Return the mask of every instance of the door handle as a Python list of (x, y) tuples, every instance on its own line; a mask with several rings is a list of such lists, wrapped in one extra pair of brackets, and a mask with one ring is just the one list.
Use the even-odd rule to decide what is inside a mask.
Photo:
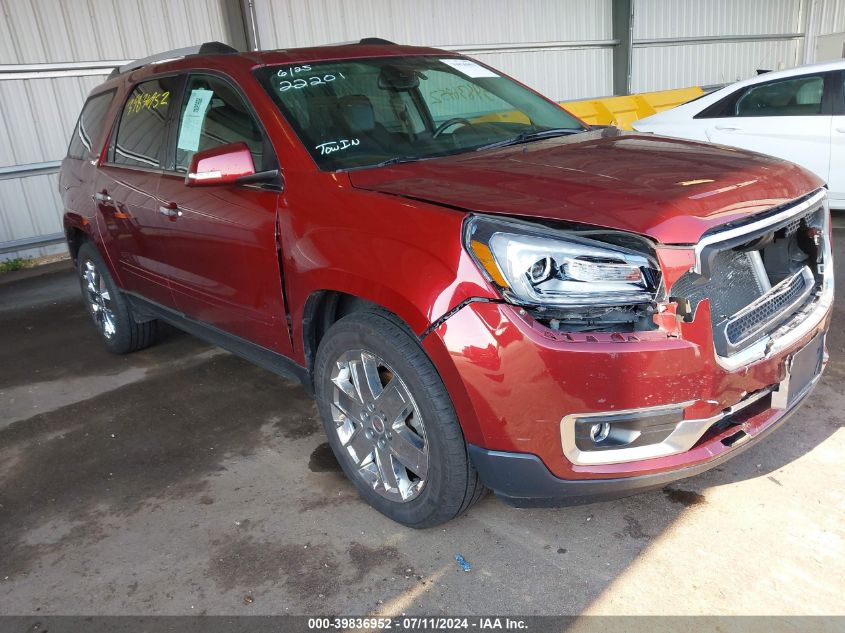
[(159, 205), (159, 213), (164, 216), (174, 219), (182, 216), (183, 214), (182, 210), (179, 209), (177, 205), (173, 204), (167, 205)]
[(113, 202), (113, 198), (109, 194), (105, 192), (98, 192), (92, 195), (92, 199), (97, 202), (108, 203)]
[(717, 125), (716, 124), (715, 129), (722, 131), (738, 131), (742, 129), (737, 127), (731, 126), (721, 125)]
[(845, 133), (845, 127), (839, 127), (835, 128), (836, 132), (841, 133)]

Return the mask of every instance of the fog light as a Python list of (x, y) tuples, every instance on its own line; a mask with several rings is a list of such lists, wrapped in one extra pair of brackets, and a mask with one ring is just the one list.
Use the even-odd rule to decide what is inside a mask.
[(607, 438), (610, 432), (610, 424), (605, 422), (606, 423), (601, 423), (593, 424), (590, 429), (590, 438), (592, 442), (598, 444)]

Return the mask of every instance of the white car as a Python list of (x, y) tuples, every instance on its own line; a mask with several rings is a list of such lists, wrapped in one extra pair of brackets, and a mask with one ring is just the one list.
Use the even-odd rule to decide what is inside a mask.
[(635, 122), (633, 126), (635, 130), (663, 135), (710, 142), (747, 149), (792, 161), (815, 173), (828, 183), (831, 208), (845, 209), (845, 60), (830, 62), (767, 73), (731, 85), (674, 108)]

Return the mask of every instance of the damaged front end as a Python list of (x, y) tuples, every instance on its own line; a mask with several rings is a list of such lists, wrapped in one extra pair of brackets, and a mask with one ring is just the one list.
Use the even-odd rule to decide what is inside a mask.
[[(493, 432), (479, 439), (473, 453), (490, 487), (509, 498), (567, 496), (580, 486), (645, 486), (657, 476), (668, 482), (693, 469), (705, 469), (767, 434), (796, 409), (817, 383), (824, 365), (825, 338), (833, 297), (829, 212), (824, 189), (787, 204), (705, 232), (696, 243), (658, 243), (631, 233), (572, 224), (552, 226), (479, 215), (466, 219), (464, 247), (505, 300), (469, 303), (450, 317), (450, 327), (437, 330), (474, 399), (476, 413)], [(521, 469), (536, 456), (534, 481)], [(482, 347), (478, 333), (485, 332), (497, 345)], [(519, 375), (518, 388), (510, 379)]]
[(686, 322), (694, 322), (701, 301), (708, 300), (716, 359), (727, 369), (734, 369), (784, 348), (800, 337), (802, 324), (815, 311), (826, 311), (832, 302), (833, 286), (829, 215), (825, 192), (821, 190), (796, 202), (745, 222), (724, 226), (706, 234), (695, 247), (695, 265), (671, 286), (669, 300), (675, 304), (677, 315)]
[(479, 267), (509, 302), (520, 306), (546, 327), (567, 332), (627, 332), (657, 329), (653, 316), (664, 299), (662, 276), (652, 243), (638, 235), (610, 230), (561, 230), (531, 223), (474, 215), (467, 223), (465, 238), (467, 248)]
[[(509, 219), (477, 215), (467, 221), (464, 243), (477, 264), (508, 302), (520, 307), (541, 326), (564, 333), (638, 333), (662, 331), (671, 336), (680, 336), (679, 324), (695, 322), (701, 302), (708, 302), (714, 350), (718, 362), (730, 370), (748, 364), (798, 339), (790, 332), (814, 310), (826, 311), (832, 301), (833, 285), (830, 244), (829, 213), (824, 189), (792, 203), (738, 222), (726, 224), (705, 234), (695, 246), (658, 246), (644, 236), (608, 229), (574, 227), (568, 230)], [(668, 250), (688, 254), (689, 262), (682, 271), (664, 269), (659, 262)]]

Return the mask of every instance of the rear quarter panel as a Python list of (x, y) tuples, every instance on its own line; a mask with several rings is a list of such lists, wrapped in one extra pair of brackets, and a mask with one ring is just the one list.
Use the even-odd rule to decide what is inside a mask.
[(98, 166), (99, 162), (112, 129), (116, 115), (120, 109), (125, 92), (122, 82), (108, 82), (111, 86), (97, 85), (88, 96), (86, 102), (91, 95), (111, 88), (115, 90), (111, 103), (104, 117), (102, 126), (92, 143), (91, 149), (83, 159), (77, 159), (66, 156), (62, 161), (59, 173), (59, 192), (63, 206), (63, 224), (66, 235), (72, 230), (82, 230), (91, 240), (99, 243), (99, 233), (97, 229), (96, 214), (97, 209), (92, 198)]

